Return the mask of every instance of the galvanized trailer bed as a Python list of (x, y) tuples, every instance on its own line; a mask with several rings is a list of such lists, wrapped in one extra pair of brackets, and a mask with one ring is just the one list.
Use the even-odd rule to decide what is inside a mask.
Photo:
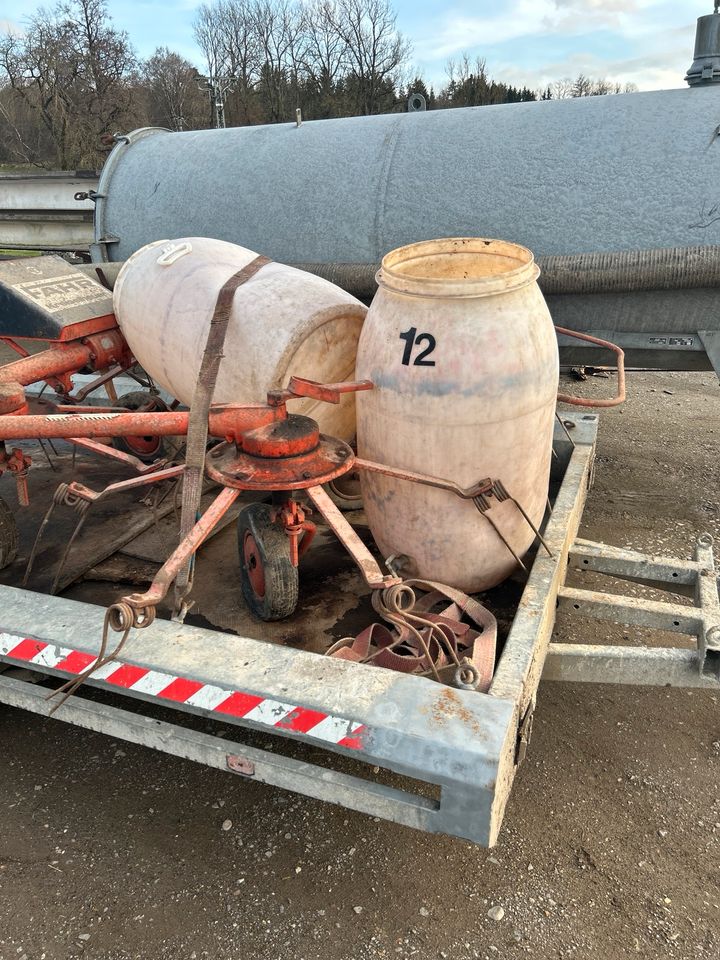
[[(562, 478), (544, 534), (553, 556), (538, 552), (487, 694), (458, 690), (428, 680), (212, 630), (158, 620), (148, 629), (133, 633), (116, 659), (93, 674), (87, 685), (111, 692), (113, 697), (77, 693), (53, 714), (60, 720), (430, 832), (443, 832), (486, 845), (495, 844), (518, 763), (525, 756), (541, 674), (552, 679), (720, 687), (720, 607), (710, 539), (701, 537), (694, 562), (650, 557), (576, 539), (592, 471), (597, 427), (596, 414), (565, 413), (555, 432), (555, 468)], [(99, 653), (104, 611), (101, 607), (9, 587), (0, 587), (0, 702), (46, 716), (57, 701), (48, 701), (49, 686), (8, 667), (28, 667), (35, 673), (64, 678), (79, 674)], [(564, 645), (550, 642), (558, 606), (567, 606), (574, 616), (606, 619), (695, 635), (697, 648)], [(599, 593), (566, 585), (567, 570), (575, 567), (691, 595), (692, 605)], [(237, 726), (237, 741), (148, 715), (137, 700)], [(403, 790), (372, 778), (377, 766), (412, 779)], [(250, 729), (253, 740), (272, 738), (269, 749), (242, 742)], [(286, 753), (291, 740), (291, 753), (310, 749), (312, 761)], [(348, 758), (360, 762), (360, 771), (349, 773)]]

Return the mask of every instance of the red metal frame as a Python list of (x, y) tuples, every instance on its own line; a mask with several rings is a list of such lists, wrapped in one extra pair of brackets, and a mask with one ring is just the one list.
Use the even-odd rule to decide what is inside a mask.
[(176, 478), (182, 475), (185, 469), (182, 464), (157, 470), (149, 476), (138, 476), (110, 484), (100, 491), (95, 491), (81, 483), (74, 481), (65, 485), (65, 490), (71, 501), (83, 500), (89, 503), (94, 503), (110, 495), (170, 479)]
[[(72, 388), (70, 375), (86, 367), (96, 370), (103, 370), (112, 366), (119, 367), (118, 372), (132, 365), (134, 361), (121, 331), (117, 328), (90, 335), (81, 340), (54, 343), (49, 349), (33, 355), (27, 355), (0, 368), (0, 414), (25, 414), (28, 410), (23, 388), (39, 381), (46, 381), (61, 395), (70, 395)], [(34, 434), (26, 434), (24, 438), (37, 436)]]
[(33, 459), (28, 456), (19, 448), (14, 448), (9, 455), (5, 448), (4, 444), (0, 443), (0, 477), (7, 470), (15, 476), (19, 505), (25, 507), (29, 506), (29, 492), (27, 482), (27, 473)]
[[(109, 315), (64, 329), (62, 340), (50, 343), (48, 349), (32, 355), (12, 338), (4, 337), (0, 339), (20, 355), (20, 359), (0, 367), (0, 423), (18, 422), (29, 416), (24, 387), (44, 381), (62, 397), (81, 400), (98, 387), (107, 383), (134, 363), (134, 358), (113, 316)], [(6, 470), (14, 474), (17, 486), (19, 505), (29, 506), (27, 474), (32, 461), (19, 447), (8, 453), (4, 441), (8, 436), (0, 440), (0, 477)], [(75, 444), (121, 461), (142, 473), (163, 465), (163, 460), (148, 468), (140, 459), (81, 437)], [(100, 372), (100, 376), (72, 397), (72, 375), (84, 369)], [(14, 433), (16, 438), (44, 439), (42, 433), (35, 432), (29, 423)], [(70, 413), (88, 413), (87, 408), (72, 406), (58, 416), (65, 417)], [(105, 408), (92, 408), (90, 412), (102, 414), (109, 411)], [(73, 436), (62, 433), (63, 438), (73, 441)]]
[(75, 438), (68, 438), (69, 442), (79, 448), (87, 450), (118, 461), (131, 467), (140, 475), (153, 473), (163, 467), (167, 461), (162, 458), (151, 463), (147, 463), (130, 454), (124, 452), (107, 443), (103, 443), (89, 439)]
[(290, 498), (283, 504), (272, 511), (272, 519), (280, 525), (288, 536), (290, 541), (290, 558), (294, 567), (298, 566), (300, 558), (305, 554), (316, 534), (317, 528), (313, 522), (307, 519), (306, 513), (310, 512), (294, 500)]

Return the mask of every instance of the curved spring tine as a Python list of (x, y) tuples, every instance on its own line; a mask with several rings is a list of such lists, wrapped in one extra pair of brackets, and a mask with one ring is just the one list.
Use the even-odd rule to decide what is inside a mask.
[(570, 442), (573, 448), (575, 448), (575, 443), (566, 426), (561, 416), (560, 416), (556, 410), (555, 416), (558, 422), (562, 428), (567, 438)]
[(522, 506), (515, 498), (511, 497), (511, 499), (523, 516), (526, 521), (540, 541), (546, 552), (551, 558), (554, 556), (541, 533), (532, 521)]
[(492, 491), (498, 502), (503, 502), (508, 499), (514, 504), (541, 543), (548, 555), (552, 558), (553, 555), (545, 540), (539, 530), (532, 521), (523, 507), (516, 498), (511, 495), (500, 480), (494, 481)]
[(519, 502), (512, 498), (515, 504), (522, 514), (528, 524), (534, 532), (537, 537), (550, 558), (554, 558), (554, 555), (550, 549), (542, 534), (526, 513), (524, 509)]
[(27, 585), (32, 571), (39, 545), (42, 539), (45, 530), (51, 518), (53, 512), (58, 503), (54, 498), (50, 506), (47, 511), (39, 528), (28, 560), (21, 585), (24, 589)]
[(522, 560), (515, 551), (492, 519), (488, 513), (483, 513), (485, 517), (494, 529), (508, 550), (522, 569), (527, 573), (528, 569)]
[(51, 595), (56, 595), (61, 575), (63, 571), (69, 554), (72, 547), (84, 524), (88, 512), (89, 502), (82, 511), (81, 515), (72, 534), (66, 546), (57, 568), (56, 574), (50, 591)]
[[(478, 510), (489, 522), (505, 546), (522, 569), (527, 573), (528, 571), (526, 566), (489, 515), (490, 504), (487, 498), (483, 495), (479, 495), (473, 498), (473, 502)], [(493, 494), (496, 489), (493, 488)], [(505, 498), (497, 498), (500, 500)]]
[(513, 502), (535, 534), (541, 543), (548, 555), (552, 558), (553, 554), (546, 542), (540, 531), (530, 518), (521, 504), (512, 495), (507, 497)]

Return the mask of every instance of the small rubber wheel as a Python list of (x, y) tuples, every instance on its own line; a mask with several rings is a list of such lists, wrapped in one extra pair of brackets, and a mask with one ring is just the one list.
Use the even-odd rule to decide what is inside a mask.
[[(152, 463), (159, 459), (165, 458), (169, 454), (168, 437), (147, 435), (149, 436), (140, 436), (114, 437), (112, 442), (116, 449), (134, 456), (145, 463)], [(113, 402), (113, 406), (122, 407), (131, 411), (136, 411), (143, 408), (148, 412), (167, 411), (168, 407), (160, 397), (144, 391), (134, 391), (123, 395)]]
[(328, 482), (325, 487), (326, 491), (334, 503), (342, 512), (349, 512), (363, 509), (363, 501), (359, 477), (357, 471), (352, 471)]
[(14, 514), (7, 502), (0, 497), (0, 569), (4, 568), (13, 562), (16, 557), (18, 548), (18, 529)]
[(299, 580), (298, 569), (291, 563), (289, 538), (282, 528), (271, 520), (271, 509), (268, 504), (255, 503), (244, 508), (239, 515), (237, 523), (238, 543), (242, 590), (245, 601), (253, 614), (264, 621), (272, 621), (284, 619), (294, 613), (298, 600)]

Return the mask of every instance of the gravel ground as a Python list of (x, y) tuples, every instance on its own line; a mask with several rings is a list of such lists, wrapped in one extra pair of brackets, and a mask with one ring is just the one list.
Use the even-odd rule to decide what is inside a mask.
[[(426, 835), (227, 775), (0, 706), (0, 808), (5, 815), (0, 837), (0, 960), (64, 960), (70, 958), (173, 960), (363, 960), (367, 958), (577, 958), (599, 960), (633, 957), (720, 958), (720, 692), (541, 684), (532, 742), (513, 791), (498, 846), (490, 852), (453, 839)], [(720, 392), (713, 374), (631, 374), (627, 405), (602, 413), (596, 484), (590, 495), (581, 533), (590, 538), (684, 557), (701, 531), (720, 535), (720, 485), (716, 447), (720, 428)], [(555, 636), (564, 640), (601, 639), (612, 631), (560, 619)], [(587, 395), (606, 395), (615, 384), (593, 379), (576, 387)]]

